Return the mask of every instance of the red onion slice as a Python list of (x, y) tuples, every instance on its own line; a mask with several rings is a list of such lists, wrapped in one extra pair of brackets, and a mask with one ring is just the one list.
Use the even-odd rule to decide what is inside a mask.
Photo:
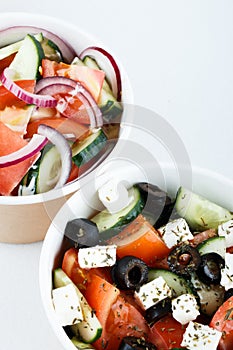
[(15, 83), (12, 79), (14, 72), (15, 71), (9, 68), (5, 68), (0, 77), (0, 80), (6, 89), (8, 90), (21, 100), (28, 104), (33, 104), (39, 107), (56, 107), (57, 103), (56, 99), (48, 95), (39, 95), (31, 93), (23, 89), (16, 84)]
[(43, 28), (31, 26), (11, 26), (13, 27), (6, 28), (0, 31), (1, 41), (1, 47), (5, 46), (22, 39), (24, 38), (26, 34), (33, 34), (42, 33), (46, 38), (51, 40), (52, 41), (58, 46), (62, 53), (64, 60), (68, 63), (70, 63), (77, 55), (75, 51), (70, 44), (65, 41), (62, 37), (55, 34)]
[(2, 156), (0, 158), (0, 168), (7, 167), (16, 164), (25, 160), (31, 157), (40, 152), (44, 146), (45, 146), (48, 141), (46, 137), (42, 135), (34, 134), (32, 138), (28, 143), (27, 145), (26, 145), (20, 149), (8, 155)]
[(97, 63), (100, 68), (101, 69), (105, 72), (106, 76), (106, 78), (109, 82), (111, 86), (113, 94), (117, 99), (119, 102), (121, 99), (121, 93), (122, 87), (120, 70), (113, 56), (108, 52), (104, 49), (99, 47), (93, 46), (91, 46), (82, 51), (82, 52), (79, 56), (82, 60), (87, 56), (88, 56), (94, 59)]
[(42, 124), (41, 123), (38, 127), (38, 133), (46, 138), (52, 143), (56, 146), (57, 149), (61, 156), (61, 160), (62, 166), (61, 173), (59, 179), (54, 188), (55, 189), (62, 187), (67, 181), (69, 177), (71, 171), (72, 165), (72, 154), (71, 149), (68, 142), (64, 136), (59, 132), (55, 129), (49, 126)]
[(42, 95), (47, 94), (52, 95), (60, 93), (67, 93), (66, 98), (62, 99), (58, 102), (56, 107), (58, 111), (66, 117), (70, 116), (65, 114), (65, 110), (68, 103), (71, 102), (73, 97), (77, 96), (83, 104), (88, 114), (90, 121), (90, 129), (102, 127), (103, 123), (102, 113), (91, 94), (85, 88), (82, 84), (73, 80), (69, 78), (56, 76), (57, 77), (48, 77), (40, 80), (37, 84), (35, 88), (36, 92)]

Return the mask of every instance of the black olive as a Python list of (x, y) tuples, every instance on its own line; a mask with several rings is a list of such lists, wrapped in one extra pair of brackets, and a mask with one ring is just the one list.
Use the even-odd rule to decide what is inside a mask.
[(113, 281), (119, 289), (127, 290), (125, 289), (137, 290), (140, 286), (148, 281), (148, 266), (140, 259), (133, 256), (125, 256), (117, 261), (111, 270), (111, 273)]
[(174, 208), (174, 203), (165, 191), (161, 190), (158, 186), (148, 183), (144, 182), (139, 182), (141, 183), (137, 183), (137, 186), (146, 203), (144, 207), (143, 212), (145, 217), (149, 216), (155, 228), (159, 228), (168, 222)]
[(224, 301), (225, 301), (231, 297), (233, 296), (233, 288), (228, 289), (226, 292), (225, 290), (224, 297)]
[(66, 224), (64, 235), (70, 239), (74, 244), (77, 247), (84, 246), (89, 247), (97, 245), (99, 242), (99, 232), (96, 224), (93, 222), (87, 219), (83, 218), (78, 218), (70, 221)]
[(157, 347), (153, 344), (149, 342), (145, 341), (145, 339), (132, 336), (127, 336), (123, 338), (118, 349), (119, 350), (157, 350)]
[(223, 268), (225, 264), (224, 260), (219, 254), (215, 253), (208, 253), (201, 256), (201, 263), (198, 268), (196, 272), (198, 277), (203, 283), (208, 284), (219, 284), (221, 279), (221, 268)]
[(149, 326), (153, 326), (153, 324), (166, 315), (172, 311), (171, 300), (170, 298), (166, 298), (166, 299), (160, 301), (146, 310), (145, 314), (145, 318)]
[(201, 262), (201, 257), (197, 249), (185, 244), (183, 244), (174, 248), (169, 254), (167, 261), (170, 269), (174, 272), (185, 276), (189, 276), (192, 272), (196, 271), (199, 266)]

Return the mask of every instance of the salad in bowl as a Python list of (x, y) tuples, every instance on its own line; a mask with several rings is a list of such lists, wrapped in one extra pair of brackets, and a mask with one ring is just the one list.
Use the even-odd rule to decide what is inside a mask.
[[(38, 240), (43, 237), (54, 214), (68, 196), (80, 187), (77, 180), (87, 175), (105, 159), (115, 146), (122, 132), (121, 122), (126, 118), (123, 104), (132, 102), (131, 88), (126, 74), (115, 56), (100, 42), (72, 25), (51, 17), (20, 13), (2, 13), (1, 18), (0, 35), (0, 202), (3, 224), (6, 229), (0, 241), (24, 242)], [(23, 218), (28, 210), (33, 210), (29, 216), (34, 218), (33, 225), (29, 224), (28, 229), (35, 232), (29, 237), (24, 238), (25, 224)], [(45, 222), (45, 226), (36, 233), (34, 228), (38, 222)], [(12, 228), (12, 216), (14, 212), (16, 226)]]
[(157, 170), (149, 166), (143, 171), (131, 164), (123, 168), (119, 166), (97, 176), (92, 192), (88, 183), (65, 204), (55, 218), (48, 231), (43, 245), (40, 262), (40, 281), (41, 293), (46, 313), (55, 332), (65, 349), (94, 349), (98, 350), (151, 349), (163, 350), (174, 349), (216, 349), (220, 350), (232, 348), (233, 331), (232, 317), (233, 303), (233, 241), (232, 182), (221, 176), (203, 169), (193, 169), (192, 187), (187, 188), (175, 178), (175, 169), (167, 165), (163, 167), (164, 180), (159, 179)]

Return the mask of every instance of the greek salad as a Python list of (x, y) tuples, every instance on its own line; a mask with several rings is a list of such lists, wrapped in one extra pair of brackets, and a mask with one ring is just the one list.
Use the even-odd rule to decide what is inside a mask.
[(32, 195), (46, 192), (52, 189), (60, 187), (76, 179), (95, 165), (98, 160), (111, 150), (119, 134), (119, 126), (122, 114), (121, 91), (121, 77), (119, 67), (111, 54), (101, 47), (89, 47), (78, 53), (62, 38), (44, 29), (27, 26), (15, 26), (0, 31), (2, 46), (0, 50), (0, 196), (17, 196)]
[(98, 190), (98, 195), (105, 209), (96, 213), (90, 218), (77, 217), (65, 223), (64, 242), (65, 250), (60, 263), (53, 271), (52, 299), (55, 316), (71, 341), (79, 349), (114, 350), (147, 349), (156, 350), (180, 349), (231, 350), (233, 342), (233, 212), (184, 187), (179, 188), (174, 199), (156, 185), (144, 182), (137, 183), (129, 188), (111, 179)]

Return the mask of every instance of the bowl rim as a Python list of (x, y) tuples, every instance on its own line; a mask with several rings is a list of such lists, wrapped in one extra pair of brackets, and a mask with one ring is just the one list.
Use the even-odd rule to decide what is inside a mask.
[[(45, 310), (46, 315), (51, 327), (53, 330), (55, 335), (65, 349), (71, 350), (76, 348), (72, 343), (66, 334), (63, 329), (56, 320), (55, 313), (51, 312), (53, 310), (52, 305), (51, 293), (52, 273), (51, 266), (46, 266), (46, 262), (48, 262), (48, 258), (51, 257), (50, 251), (50, 247), (54, 245), (50, 244), (59, 236), (62, 241), (63, 234), (61, 234), (55, 226), (51, 223), (49, 227), (42, 246), (39, 262), (39, 285), (42, 303)], [(197, 166), (192, 166), (192, 177), (198, 178), (203, 176), (208, 179), (211, 178), (214, 182), (219, 183), (224, 183), (224, 186), (231, 188), (233, 193), (233, 180), (232, 180), (217, 172), (216, 171)], [(163, 169), (174, 170), (174, 168), (171, 163), (162, 163), (161, 165)], [(58, 212), (53, 220), (55, 220), (63, 215), (64, 205)], [(80, 194), (77, 192), (72, 195), (68, 201), (68, 203), (74, 201), (74, 198)], [(85, 186), (89, 185), (85, 182)], [(185, 169), (185, 165), (183, 168)]]
[[(0, 30), (13, 26), (19, 26), (17, 25), (38, 27), (52, 31), (57, 35), (61, 32), (61, 27), (66, 29), (68, 31), (73, 31), (80, 34), (86, 40), (93, 42), (109, 51), (113, 55), (116, 60), (121, 72), (123, 89), (125, 87), (126, 92), (123, 96), (122, 102), (128, 104), (133, 104), (134, 99), (133, 96), (133, 92), (129, 77), (120, 60), (114, 52), (114, 50), (106, 45), (97, 37), (82, 29), (76, 24), (68, 22), (60, 17), (44, 14), (38, 14), (21, 11), (9, 11), (0, 13)], [(45, 193), (21, 196), (0, 196), (0, 205), (7, 205), (11, 206), (18, 205), (25, 205), (37, 203), (41, 203), (57, 199), (62, 196), (66, 196), (80, 189), (78, 178), (77, 180), (67, 184), (59, 189), (53, 189)], [(124, 132), (124, 112), (123, 110), (119, 139)], [(74, 46), (74, 37), (71, 41), (71, 46)], [(69, 45), (69, 40), (66, 41)], [(55, 26), (56, 30), (53, 30)], [(57, 28), (60, 28), (58, 31)]]

